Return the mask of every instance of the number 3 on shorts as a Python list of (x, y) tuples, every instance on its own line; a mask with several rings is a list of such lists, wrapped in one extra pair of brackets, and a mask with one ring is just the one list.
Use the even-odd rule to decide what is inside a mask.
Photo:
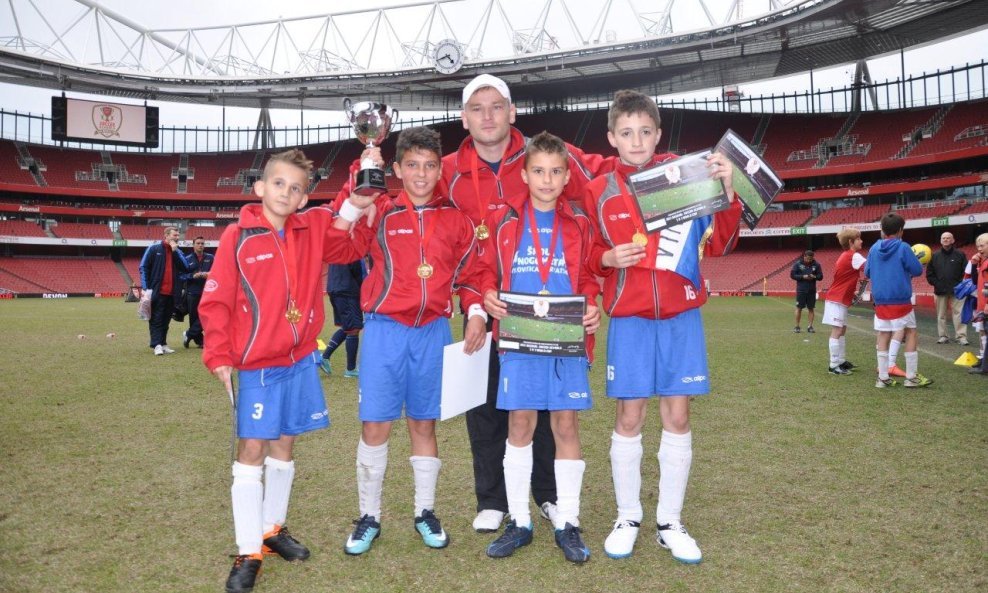
[(254, 411), (251, 417), (256, 420), (262, 419), (263, 414), (263, 410), (264, 406), (260, 403), (254, 403)]
[(613, 365), (608, 365), (606, 368), (606, 377), (608, 381), (613, 381), (615, 376), (614, 367)]

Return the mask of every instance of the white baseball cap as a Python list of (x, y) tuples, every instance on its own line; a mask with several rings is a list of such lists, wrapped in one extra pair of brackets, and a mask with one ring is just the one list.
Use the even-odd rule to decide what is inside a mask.
[(499, 78), (488, 74), (481, 74), (470, 81), (463, 89), (462, 102), (464, 106), (473, 94), (482, 88), (488, 87), (493, 88), (506, 99), (511, 103), (511, 96), (507, 84)]

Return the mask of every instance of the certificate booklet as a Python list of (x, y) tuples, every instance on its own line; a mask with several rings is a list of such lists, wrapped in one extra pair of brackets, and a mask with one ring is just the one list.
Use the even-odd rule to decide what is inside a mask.
[(776, 174), (758, 154), (743, 140), (735, 133), (729, 129), (717, 144), (715, 150), (727, 156), (734, 166), (732, 181), (734, 190), (742, 202), (742, 219), (750, 229), (754, 229), (767, 207), (783, 188), (783, 183)]
[(507, 304), (508, 316), (499, 321), (498, 347), (503, 350), (531, 354), (553, 356), (582, 356), (586, 354), (583, 318), (586, 308), (586, 298), (582, 295), (543, 295), (509, 292), (500, 292), (498, 298)]
[(709, 149), (661, 163), (650, 168), (630, 175), (628, 179), (640, 211), (646, 232), (654, 232), (727, 209), (729, 204), (722, 182), (711, 178), (706, 159), (712, 153)]

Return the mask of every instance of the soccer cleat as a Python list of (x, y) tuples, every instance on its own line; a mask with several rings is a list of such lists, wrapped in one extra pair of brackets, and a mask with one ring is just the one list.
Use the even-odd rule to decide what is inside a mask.
[(160, 356), (164, 354), (164, 351), (162, 345), (158, 345), (154, 347), (154, 351), (153, 352), (155, 356)]
[(936, 343), (939, 344), (945, 344), (949, 343), (949, 339), (946, 337), (940, 337), (937, 341)]
[(540, 505), (539, 510), (540, 515), (554, 525), (558, 510), (556, 503), (546, 501)]
[(889, 375), (897, 377), (905, 377), (906, 373), (900, 368), (897, 365), (893, 364), (889, 368)]
[(843, 361), (839, 366), (845, 370), (852, 370), (858, 367), (855, 365), (849, 361)]
[(343, 376), (346, 378), (355, 378), (359, 377), (359, 372), (356, 368), (352, 370), (345, 370)]
[(627, 520), (618, 519), (614, 524), (612, 531), (606, 539), (604, 545), (605, 554), (612, 559), (619, 559), (631, 557), (640, 527), (640, 522)]
[(374, 518), (364, 514), (360, 519), (354, 521), (355, 526), (345, 545), (344, 550), (347, 555), (359, 555), (369, 551), (374, 540), (380, 536), (381, 526)]
[(956, 343), (962, 346), (969, 346), (969, 342), (966, 337), (960, 337), (956, 339)]
[(878, 378), (875, 385), (876, 388), (885, 388), (897, 386), (898, 382), (895, 380), (890, 378), (884, 379)]
[(847, 369), (839, 365), (835, 367), (829, 367), (829, 372), (833, 374), (840, 375), (849, 375), (853, 374), (851, 370)]
[(699, 564), (702, 559), (702, 554), (694, 539), (690, 537), (684, 525), (679, 522), (672, 522), (657, 526), (656, 542), (662, 547), (670, 550), (674, 559), (687, 564)]
[(795, 326), (792, 331), (794, 332), (792, 333), (800, 333), (801, 330), (799, 326)]
[(925, 387), (933, 383), (933, 380), (929, 379), (922, 375), (917, 373), (917, 375), (913, 378), (906, 378), (903, 383), (905, 387), (910, 388)]
[(285, 526), (276, 526), (272, 531), (264, 536), (262, 552), (265, 554), (276, 554), (285, 560), (290, 561), (303, 561), (309, 558), (310, 554), (309, 550), (291, 535)]
[(807, 327), (807, 333), (815, 333), (815, 330), (813, 326), (811, 325)]
[(186, 330), (187, 331), (183, 331), (183, 347), (188, 350), (191, 339), (188, 335), (188, 331)]
[(226, 582), (225, 589), (227, 593), (248, 593), (253, 590), (256, 580), (260, 573), (262, 564), (263, 554), (252, 554), (250, 555), (239, 555), (235, 557), (234, 564)]
[(488, 546), (486, 552), (489, 557), (494, 558), (504, 558), (512, 555), (517, 548), (530, 544), (532, 540), (533, 533), (532, 526), (522, 527), (517, 526), (513, 518), (506, 526), (504, 532), (493, 542)]
[(176, 352), (175, 350), (166, 345), (162, 345), (161, 347), (164, 354), (171, 354)]
[(431, 548), (438, 549), (444, 548), (449, 545), (450, 540), (448, 536), (441, 526), (440, 521), (435, 515), (432, 510), (423, 510), (422, 514), (414, 520), (414, 526), (416, 530), (421, 536), (425, 545)]
[(567, 522), (563, 529), (559, 529), (555, 530), (555, 539), (557, 546), (563, 550), (564, 556), (568, 561), (575, 563), (582, 563), (588, 561), (590, 556), (590, 551), (583, 541), (581, 534), (581, 529)]
[(491, 509), (486, 509), (479, 512), (473, 522), (473, 527), (477, 532), (484, 533), (489, 533), (496, 532), (500, 527), (505, 516), (505, 512)]
[(329, 359), (321, 358), (319, 364), (319, 368), (327, 375), (332, 375), (331, 367)]

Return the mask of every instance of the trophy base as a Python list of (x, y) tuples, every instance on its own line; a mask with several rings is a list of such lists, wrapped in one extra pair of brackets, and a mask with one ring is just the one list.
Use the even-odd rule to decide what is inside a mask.
[(372, 168), (359, 170), (356, 176), (356, 182), (352, 192), (363, 196), (367, 196), (386, 192), (385, 174), (382, 169)]

